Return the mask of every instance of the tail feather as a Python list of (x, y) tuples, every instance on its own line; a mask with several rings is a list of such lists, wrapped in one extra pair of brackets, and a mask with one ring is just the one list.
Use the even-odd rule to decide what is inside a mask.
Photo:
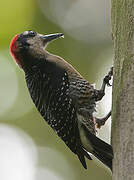
[(87, 169), (87, 167), (84, 155), (78, 155), (78, 157), (84, 168)]
[[(98, 149), (94, 151), (93, 152), (94, 156), (96, 157), (103, 163), (111, 169), (112, 172), (112, 159), (108, 159), (110, 158), (106, 155), (107, 154), (103, 152), (98, 150)], [(106, 156), (107, 156), (107, 157), (106, 158)]]
[(112, 172), (112, 167), (113, 151), (112, 146), (103, 141), (94, 135), (95, 134), (90, 133), (88, 129), (84, 126), (83, 129), (84, 127), (85, 134), (87, 138), (88, 139), (90, 144), (92, 145), (93, 149), (93, 151), (91, 153), (96, 157), (103, 163), (108, 166), (111, 170)]
[(80, 147), (78, 151), (80, 152), (77, 152), (77, 155), (84, 168), (87, 169), (86, 161), (85, 160), (85, 155), (89, 160), (93, 160), (92, 159), (88, 153), (82, 148), (84, 147), (81, 147), (81, 149)]

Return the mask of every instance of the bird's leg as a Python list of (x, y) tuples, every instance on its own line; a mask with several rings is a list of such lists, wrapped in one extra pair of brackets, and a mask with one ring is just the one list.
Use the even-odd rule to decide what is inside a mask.
[(110, 81), (112, 76), (113, 76), (113, 67), (111, 67), (110, 70), (106, 76), (104, 77), (102, 85), (100, 90), (96, 90), (96, 94), (95, 99), (96, 101), (100, 101), (103, 97), (105, 94), (105, 89), (106, 85), (109, 86), (113, 86), (108, 82)]
[[(100, 90), (97, 90), (97, 92), (95, 98), (96, 101), (100, 101), (103, 97), (105, 94), (105, 89), (106, 85), (109, 86), (110, 86), (112, 85), (108, 82), (110, 81), (112, 76), (113, 76), (113, 67), (111, 67), (110, 70), (106, 76), (104, 77), (102, 85)], [(94, 120), (97, 128), (101, 128), (101, 126), (103, 126), (107, 120), (111, 115), (111, 110), (105, 117), (101, 118), (96, 118), (95, 116)]]
[(95, 116), (95, 121), (96, 127), (100, 129), (101, 127), (101, 125), (102, 127), (111, 115), (111, 110), (105, 117), (101, 118), (96, 118)]

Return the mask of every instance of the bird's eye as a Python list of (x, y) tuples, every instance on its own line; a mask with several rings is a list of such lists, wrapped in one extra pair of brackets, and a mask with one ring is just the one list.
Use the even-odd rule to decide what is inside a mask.
[(33, 31), (26, 31), (22, 34), (27, 37), (32, 37), (36, 36), (37, 33)]
[(37, 36), (36, 35), (37, 33), (33, 31), (29, 31), (29, 34), (27, 34), (31, 37)]

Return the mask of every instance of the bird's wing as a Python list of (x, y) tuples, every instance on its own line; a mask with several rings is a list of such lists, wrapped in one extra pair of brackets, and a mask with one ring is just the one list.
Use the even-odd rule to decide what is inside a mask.
[(97, 137), (94, 135), (96, 134), (95, 125), (92, 114), (94, 110), (95, 106), (94, 93), (93, 85), (92, 87), (88, 82), (83, 79), (78, 79), (74, 82), (70, 83), (70, 95), (74, 101), (76, 105), (77, 109), (77, 115), (78, 125), (80, 133), (81, 141), (84, 148), (89, 152), (93, 154), (103, 163), (109, 167), (112, 171), (112, 164), (113, 154), (112, 147), (108, 144)]
[[(96, 107), (94, 95), (95, 91), (93, 86), (89, 84), (89, 82), (84, 79), (80, 78), (78, 78), (74, 80), (76, 81), (71, 81), (70, 83), (69, 90), (69, 94), (70, 96), (73, 100), (77, 109), (77, 117), (79, 114), (78, 120), (81, 119), (82, 123), (88, 128), (90, 132), (94, 134), (96, 133), (94, 120), (93, 115), (94, 110), (95, 112), (95, 105)], [(79, 118), (80, 117), (82, 118)]]
[(74, 79), (76, 80), (70, 81), (69, 91), (70, 91), (69, 93), (71, 98), (75, 100), (78, 105), (85, 104), (89, 104), (93, 103), (91, 102), (92, 98), (94, 101), (94, 87), (90, 84), (89, 83), (89, 82), (84, 79), (78, 77), (76, 78)]
[(26, 80), (29, 91), (32, 99), (39, 112), (40, 112), (43, 117), (47, 122), (54, 130), (58, 135), (65, 143), (78, 157), (85, 168), (86, 168), (86, 164), (84, 156), (85, 156), (90, 159), (91, 159), (87, 152), (83, 149), (80, 138), (78, 124), (76, 112), (76, 108), (75, 107), (72, 99), (69, 95), (69, 84), (68, 77), (66, 72), (64, 72), (64, 76), (62, 73), (62, 78), (60, 83), (60, 75), (54, 79), (58, 78), (59, 83), (58, 84), (52, 81), (54, 80), (49, 77), (48, 77), (37, 69), (34, 73), (26, 75)]

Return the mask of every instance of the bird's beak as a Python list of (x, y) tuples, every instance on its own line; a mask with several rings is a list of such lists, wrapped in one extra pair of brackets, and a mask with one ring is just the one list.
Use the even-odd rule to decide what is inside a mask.
[(61, 37), (64, 38), (64, 34), (62, 33), (56, 33), (56, 34), (42, 35), (40, 35), (41, 39), (45, 42), (49, 42), (53, 40)]

